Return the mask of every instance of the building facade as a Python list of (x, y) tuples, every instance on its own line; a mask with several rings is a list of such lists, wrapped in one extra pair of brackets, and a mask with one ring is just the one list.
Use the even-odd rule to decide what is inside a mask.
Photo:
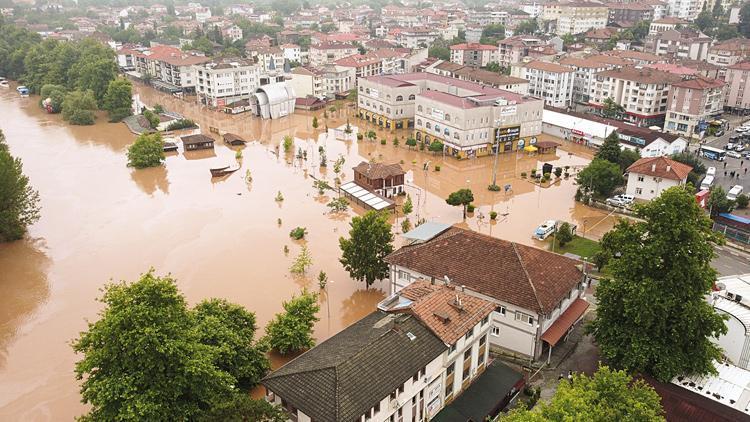
[(750, 62), (741, 62), (727, 67), (725, 78), (727, 85), (725, 106), (732, 110), (745, 110), (750, 109), (750, 84), (746, 83), (750, 75)]
[(626, 192), (628, 195), (632, 195), (636, 198), (649, 201), (661, 195), (663, 191), (672, 187), (686, 184), (688, 174), (692, 171), (692, 167), (665, 157), (653, 157), (651, 158), (641, 158), (630, 166), (626, 171), (628, 178)]
[(664, 130), (669, 133), (674, 133), (690, 137), (696, 136), (701, 137), (702, 133), (708, 126), (709, 121), (722, 113), (725, 101), (724, 89), (726, 85), (724, 81), (699, 76), (694, 78), (672, 83), (668, 100), (668, 107), (665, 119)]
[(572, 102), (575, 72), (572, 68), (549, 62), (537, 61), (530, 61), (532, 62), (512, 66), (511, 71), (512, 76), (528, 80), (529, 82), (529, 94), (543, 99), (545, 104), (549, 106), (563, 108), (570, 106)]
[(249, 98), (250, 96), (260, 84), (260, 73), (259, 68), (256, 64), (244, 59), (233, 58), (235, 59), (219, 59), (200, 65), (195, 66), (197, 101), (215, 108), (219, 108), (236, 101)]
[(332, 63), (342, 58), (356, 54), (358, 51), (354, 45), (346, 43), (337, 43), (326, 42), (318, 44), (311, 45), (309, 49), (309, 58), (311, 66), (320, 66), (320, 65)]
[(474, 43), (463, 43), (450, 46), (451, 56), (450, 61), (462, 65), (478, 67), (485, 67), (490, 63), (495, 62), (495, 63), (499, 62), (498, 57), (498, 50), (497, 46)]
[(559, 35), (572, 34), (580, 34), (592, 29), (605, 28), (609, 17), (608, 7), (602, 3), (590, 1), (564, 1), (562, 2), (553, 2), (545, 4), (543, 10), (543, 19), (547, 21), (556, 21), (555, 28), (555, 33)]

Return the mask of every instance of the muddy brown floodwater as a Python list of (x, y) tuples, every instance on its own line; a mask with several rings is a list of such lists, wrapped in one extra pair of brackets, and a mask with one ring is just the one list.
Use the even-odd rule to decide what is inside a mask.
[[(323, 269), (332, 281), (322, 294), (321, 319), (315, 328), (316, 338), (323, 340), (372, 311), (387, 287), (383, 281), (368, 289), (350, 279), (339, 263), (338, 237), (346, 234), (351, 216), (364, 212), (357, 207), (337, 216), (327, 213), (326, 200), (311, 187), (315, 176), (333, 180), (333, 165), (320, 169), (318, 147), (324, 146), (330, 163), (340, 155), (346, 158), (343, 180), (351, 179), (351, 168), (361, 160), (404, 161), (410, 183), (408, 189), (415, 202), (414, 216), (460, 224), (462, 210), (444, 204), (447, 193), (466, 186), (475, 191), (478, 211), (463, 224), (484, 233), (533, 245), (530, 234), (543, 219), (556, 218), (587, 224), (587, 236), (598, 237), (612, 225), (612, 217), (572, 202), (575, 187), (570, 179), (543, 190), (515, 176), (541, 165), (537, 158), (519, 154), (499, 157), (498, 184), (513, 186), (510, 194), (487, 192), (492, 173), (492, 157), (461, 162), (405, 148), (391, 145), (394, 133), (383, 133), (389, 144), (337, 140), (334, 133), (325, 133), (325, 124), (332, 128), (345, 125), (349, 109), (344, 107), (325, 120), (318, 114), (323, 127), (314, 131), (310, 112), (275, 121), (262, 121), (245, 115), (229, 117), (139, 86), (140, 98), (147, 104), (159, 103), (198, 121), (207, 135), (211, 127), (240, 134), (251, 142), (243, 148), (242, 169), (226, 178), (211, 180), (208, 168), (235, 163), (235, 151), (217, 141), (214, 153), (177, 153), (168, 156), (163, 167), (136, 171), (126, 166), (125, 148), (136, 138), (121, 124), (109, 124), (103, 115), (93, 127), (66, 126), (58, 115), (46, 115), (37, 105), (37, 98), (19, 98), (13, 89), (0, 91), (0, 125), (14, 154), (23, 159), (25, 171), (41, 194), (42, 217), (23, 241), (0, 245), (0, 420), (47, 421), (69, 420), (85, 411), (73, 373), (75, 357), (69, 343), (98, 314), (100, 289), (108, 280), (133, 280), (153, 266), (160, 274), (172, 273), (191, 304), (212, 296), (226, 298), (255, 312), (261, 328), (281, 309), (281, 302), (305, 287), (318, 291), (316, 276)], [(303, 244), (308, 246), (315, 262), (305, 278), (292, 276), (288, 269)], [(295, 136), (295, 149), (307, 150), (308, 160), (295, 160), (292, 154), (277, 156), (275, 150), (286, 133)], [(585, 151), (559, 151), (550, 161), (555, 165), (585, 166)], [(303, 242), (292, 241), (287, 234), (296, 226), (305, 226), (309, 233)], [(421, 171), (424, 160), (441, 166), (441, 171)], [(351, 124), (361, 131), (373, 129), (351, 117)], [(492, 208), (499, 213), (498, 222), (490, 224), (487, 216)], [(273, 201), (279, 190), (285, 201)], [(253, 182), (244, 181), (249, 169)], [(274, 365), (284, 360), (273, 357)]]

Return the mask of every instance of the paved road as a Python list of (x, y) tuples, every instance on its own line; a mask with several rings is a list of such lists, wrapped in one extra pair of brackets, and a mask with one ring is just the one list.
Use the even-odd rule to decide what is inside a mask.
[(717, 257), (712, 262), (712, 266), (718, 271), (720, 276), (725, 276), (750, 273), (750, 254), (739, 251), (727, 246), (720, 246), (716, 248), (717, 250)]
[[(726, 192), (734, 185), (742, 185), (745, 192), (750, 192), (750, 159), (739, 159), (727, 157), (724, 163), (703, 158), (701, 160), (707, 168), (712, 167), (717, 168), (714, 186), (718, 185), (723, 187)], [(732, 129), (720, 137), (711, 137), (707, 138), (705, 144), (714, 147), (722, 149), (727, 145), (730, 136), (737, 133), (733, 130), (743, 122), (738, 120), (730, 123)], [(690, 151), (695, 151), (699, 148), (699, 144), (695, 143), (690, 146)], [(734, 171), (734, 176), (731, 175)]]

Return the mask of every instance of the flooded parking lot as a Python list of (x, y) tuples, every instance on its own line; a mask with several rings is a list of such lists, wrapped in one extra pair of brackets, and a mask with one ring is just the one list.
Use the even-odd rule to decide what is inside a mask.
[[(324, 147), (329, 163), (341, 156), (346, 159), (341, 180), (352, 180), (351, 168), (363, 160), (403, 163), (415, 209), (412, 217), (464, 224), (477, 231), (532, 245), (531, 232), (541, 221), (552, 218), (574, 222), (594, 239), (610, 228), (615, 218), (572, 201), (576, 188), (571, 177), (543, 189), (518, 176), (542, 165), (539, 157), (518, 153), (498, 157), (497, 184), (511, 186), (508, 192), (488, 192), (493, 172), (493, 157), (461, 161), (406, 148), (403, 133), (379, 132), (377, 142), (337, 139), (336, 133), (324, 128), (342, 128), (348, 120), (359, 132), (373, 129), (351, 116), (346, 106), (324, 118), (319, 111), (320, 129), (312, 129), (312, 113), (300, 113), (275, 121), (263, 121), (246, 115), (229, 116), (141, 87), (139, 96), (147, 105), (158, 103), (201, 124), (204, 133), (217, 139), (213, 152), (170, 153), (162, 167), (136, 171), (126, 166), (126, 148), (135, 138), (123, 124), (109, 124), (102, 115), (95, 126), (75, 127), (64, 124), (59, 115), (47, 115), (38, 107), (36, 98), (18, 98), (12, 90), (0, 92), (1, 127), (14, 155), (23, 159), (25, 171), (42, 197), (42, 217), (25, 240), (0, 246), (0, 420), (68, 420), (84, 411), (73, 374), (74, 355), (68, 343), (86, 326), (86, 319), (97, 319), (99, 289), (109, 280), (132, 280), (153, 266), (159, 273), (172, 273), (191, 304), (207, 297), (224, 297), (255, 312), (261, 327), (281, 310), (281, 302), (304, 287), (317, 290), (316, 274), (323, 269), (332, 281), (322, 296), (321, 320), (316, 326), (316, 337), (323, 340), (372, 311), (384, 295), (385, 283), (376, 283), (370, 290), (350, 279), (339, 263), (338, 237), (346, 234), (350, 217), (364, 211), (357, 207), (341, 214), (329, 214), (326, 204), (333, 193), (320, 196), (312, 186), (315, 177), (334, 181), (332, 165), (320, 168), (319, 147)], [(250, 141), (242, 150), (241, 169), (227, 177), (211, 179), (208, 168), (237, 163), (236, 150), (225, 146), (211, 129), (236, 133)], [(478, 209), (463, 223), (461, 209), (444, 203), (448, 193), (467, 186), (474, 191)], [(565, 145), (553, 156), (540, 156), (555, 166), (579, 167), (588, 163), (587, 152)], [(314, 262), (306, 277), (294, 277), (288, 269), (303, 244), (308, 245)], [(295, 137), (295, 152), (276, 152), (283, 135)], [(297, 226), (305, 226), (309, 233), (303, 241), (291, 241), (288, 231)], [(307, 160), (294, 158), (299, 148), (307, 153)], [(488, 221), (492, 209), (499, 214), (497, 222)], [(394, 135), (402, 138), (398, 148), (391, 144)], [(273, 200), (281, 190), (284, 201)], [(249, 169), (252, 181), (245, 178)]]

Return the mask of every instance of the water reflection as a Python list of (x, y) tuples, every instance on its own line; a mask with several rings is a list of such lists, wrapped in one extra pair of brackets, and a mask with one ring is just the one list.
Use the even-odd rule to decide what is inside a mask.
[(135, 169), (131, 171), (130, 176), (139, 188), (145, 193), (152, 196), (157, 190), (165, 194), (169, 194), (169, 183), (167, 175), (168, 171), (165, 165), (143, 169)]
[(6, 244), (0, 244), (0, 289), (0, 368), (4, 367), (7, 359), (7, 348), (19, 333), (19, 329), (34, 313), (37, 308), (48, 300), (49, 292), (49, 286), (47, 280), (47, 272), (51, 261), (44, 252), (45, 247), (42, 241), (23, 240)]

